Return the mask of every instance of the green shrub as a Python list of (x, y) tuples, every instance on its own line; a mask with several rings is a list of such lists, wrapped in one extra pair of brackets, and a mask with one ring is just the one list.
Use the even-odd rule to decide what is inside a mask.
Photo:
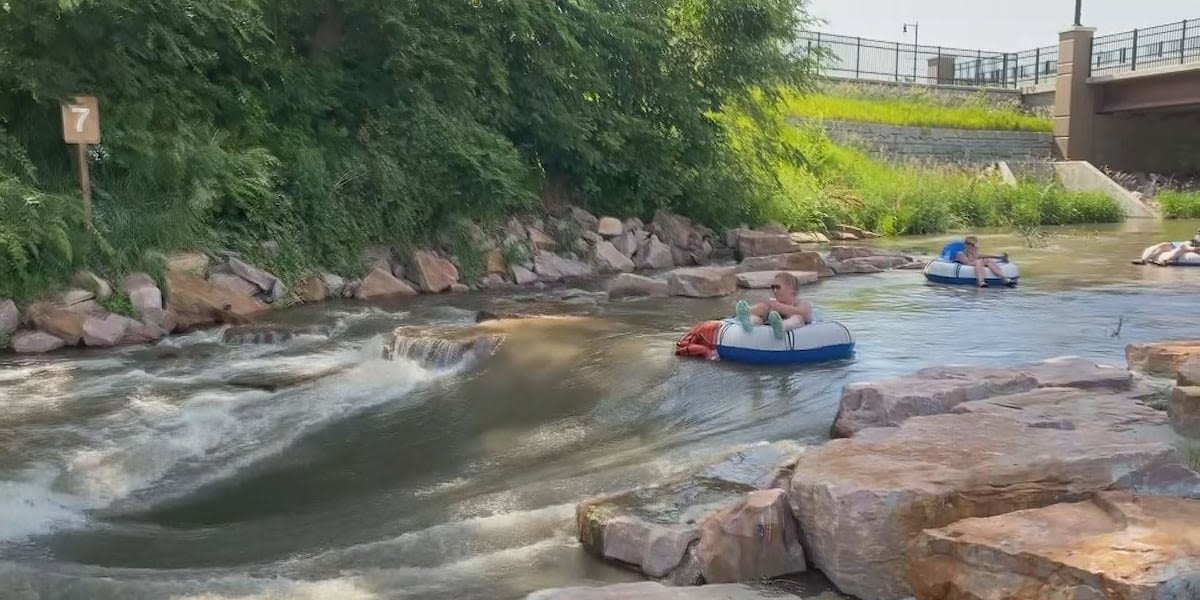
[(1183, 219), (1200, 218), (1200, 192), (1194, 191), (1178, 191), (1170, 190), (1158, 193), (1155, 198), (1164, 217), (1170, 219)]

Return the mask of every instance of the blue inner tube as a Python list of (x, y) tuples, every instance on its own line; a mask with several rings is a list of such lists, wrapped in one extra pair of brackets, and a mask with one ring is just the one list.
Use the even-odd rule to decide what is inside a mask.
[(825, 321), (813, 323), (786, 333), (781, 341), (774, 337), (771, 327), (764, 325), (756, 325), (748, 333), (732, 318), (725, 319), (718, 336), (717, 351), (722, 361), (755, 364), (794, 364), (820, 362), (848, 358), (853, 355), (855, 343), (848, 329), (837, 321)]

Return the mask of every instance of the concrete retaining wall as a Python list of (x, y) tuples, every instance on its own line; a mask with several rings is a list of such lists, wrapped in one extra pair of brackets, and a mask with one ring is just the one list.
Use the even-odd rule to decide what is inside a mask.
[(838, 143), (853, 145), (875, 156), (895, 160), (927, 160), (966, 163), (989, 163), (999, 161), (1011, 161), (1050, 160), (1053, 138), (1051, 133), (970, 130), (897, 126), (860, 122), (826, 121), (825, 128), (831, 138)]

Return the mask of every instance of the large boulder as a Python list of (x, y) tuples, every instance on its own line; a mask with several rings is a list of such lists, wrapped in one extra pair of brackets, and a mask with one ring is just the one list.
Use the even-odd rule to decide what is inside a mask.
[(1194, 355), (1200, 355), (1200, 340), (1180, 340), (1155, 343), (1139, 344), (1129, 344), (1126, 348), (1126, 356), (1128, 367), (1132, 370), (1138, 370), (1148, 374), (1165, 376), (1174, 378), (1187, 360)]
[(943, 414), (949, 412), (952, 407), (963, 402), (1031, 390), (1037, 387), (1037, 380), (1029, 374), (1017, 370), (970, 366), (950, 366), (923, 369), (911, 375), (885, 378), (872, 382), (851, 383), (843, 389), (840, 405), (831, 433), (835, 437), (850, 437), (867, 428), (880, 427), (896, 427), (911, 417)]
[(927, 530), (918, 536), (908, 561), (908, 580), (917, 600), (998, 599), (1057, 599), (1162, 600), (1200, 597), (1200, 501), (1177, 498), (1136, 496), (1124, 492), (1101, 493), (1089, 500), (1015, 512), (1000, 516), (964, 520), (943, 528)]
[(361, 300), (370, 300), (382, 298), (406, 296), (415, 296), (418, 292), (407, 283), (397, 278), (382, 266), (377, 266), (369, 271), (355, 292), (355, 298)]
[(40, 354), (54, 351), (63, 348), (66, 344), (63, 339), (42, 331), (22, 330), (14, 334), (11, 339), (12, 348), (14, 352), (22, 354)]
[[(776, 276), (780, 271), (762, 271), (758, 272), (740, 273), (736, 275), (739, 287), (749, 289), (765, 289), (770, 288), (773, 283)], [(819, 277), (817, 273), (808, 271), (787, 271), (791, 274), (798, 280), (801, 285), (806, 285), (818, 282)]]
[(780, 223), (776, 222), (769, 222), (753, 230), (758, 232), (776, 234), (786, 235), (790, 233), (788, 228)]
[(254, 284), (234, 274), (217, 272), (210, 275), (208, 280), (213, 285), (228, 291), (239, 296), (248, 297), (252, 297), (260, 294), (262, 290)]
[(605, 238), (615, 238), (625, 233), (625, 228), (623, 223), (618, 219), (611, 217), (604, 217), (599, 220), (597, 228), (598, 233)]
[(834, 274), (821, 254), (811, 251), (799, 251), (779, 254), (749, 258), (742, 261), (736, 268), (738, 273), (769, 271), (806, 271), (817, 272), (821, 277), (829, 276)]
[(585, 209), (578, 207), (571, 207), (571, 215), (575, 222), (585, 231), (596, 232), (599, 225), (599, 220), (593, 215)]
[(1181, 386), (1200, 386), (1200, 354), (1189, 357), (1178, 367), (1176, 377), (1176, 383)]
[(153, 279), (147, 273), (132, 273), (123, 279), (121, 286), (128, 294), (135, 311), (139, 315), (144, 315), (151, 312), (160, 311), (164, 308), (162, 293)]
[(228, 289), (216, 286), (206, 279), (180, 271), (167, 273), (167, 307), (175, 316), (177, 327), (183, 329), (220, 322), (225, 323), (246, 321), (268, 309), (267, 305), (253, 297), (242, 296)]
[(508, 272), (507, 262), (504, 256), (504, 251), (498, 247), (488, 252), (485, 261), (485, 270), (487, 274), (494, 274), (503, 275)]
[(770, 599), (779, 600), (781, 594), (777, 591), (757, 588), (744, 584), (729, 584), (707, 585), (699, 587), (676, 587), (648, 581), (647, 582), (625, 583), (594, 587), (575, 587), (547, 589), (527, 595), (524, 600), (765, 600)]
[(854, 257), (841, 261), (832, 262), (830, 266), (833, 271), (838, 274), (875, 273), (899, 267), (912, 262), (910, 258), (902, 256), (881, 256)]
[(43, 302), (32, 305), (27, 311), (27, 321), (37, 329), (50, 334), (60, 339), (70, 346), (76, 346), (81, 343), (84, 335), (83, 327), (90, 315), (69, 310), (61, 306)]
[(6, 299), (0, 302), (0, 336), (7, 337), (14, 333), (18, 328), (20, 324), (20, 313), (18, 308), (12, 300)]
[(737, 239), (736, 253), (739, 260), (744, 260), (749, 258), (785, 254), (794, 252), (796, 248), (788, 234), (769, 233), (753, 231), (741, 231)]
[(670, 246), (683, 249), (695, 249), (703, 242), (703, 238), (691, 220), (685, 217), (662, 210), (658, 210), (651, 223), (651, 232), (657, 235), (663, 241)]
[(512, 265), (512, 271), (515, 283), (519, 285), (530, 285), (538, 282), (538, 276), (532, 271), (520, 265)]
[(858, 227), (844, 224), (838, 224), (833, 229), (833, 233), (839, 233), (843, 236), (853, 236), (848, 239), (866, 239), (879, 237), (877, 234)]
[(589, 278), (595, 276), (596, 272), (594, 268), (584, 263), (559, 256), (550, 252), (538, 252), (534, 258), (534, 271), (537, 275), (539, 280), (548, 283), (570, 280)]
[(878, 257), (882, 256), (899, 257), (907, 259), (905, 262), (912, 261), (911, 257), (895, 251), (868, 246), (856, 245), (840, 245), (829, 248), (830, 259), (834, 261), (843, 261), (856, 258)]
[(600, 273), (613, 273), (618, 272), (625, 273), (632, 272), (635, 268), (633, 261), (616, 248), (612, 242), (606, 241), (600, 241), (596, 245), (593, 251), (592, 262)]
[(697, 552), (701, 572), (706, 583), (733, 583), (758, 580), (806, 571), (806, 564), (794, 518), (788, 505), (785, 491), (780, 488), (752, 492), (732, 506), (722, 509), (707, 519), (702, 525)]
[(795, 232), (790, 234), (790, 237), (793, 242), (799, 244), (813, 244), (828, 243), (830, 240), (823, 233), (815, 232)]
[[(165, 325), (148, 322), (140, 322), (134, 321), (128, 327), (123, 338), (119, 343), (121, 345), (132, 345), (154, 343), (168, 335), (169, 331)], [(175, 324), (171, 323), (169, 327), (173, 328)]]
[(83, 328), (83, 343), (90, 347), (112, 347), (121, 344), (129, 329), (134, 326), (138, 325), (138, 321), (116, 314), (109, 314), (102, 317), (92, 316), (85, 321)]
[[(633, 566), (646, 576), (664, 577), (677, 584), (692, 585), (698, 583), (701, 575), (696, 548), (705, 519), (723, 508), (734, 505), (746, 494), (777, 481), (779, 472), (791, 462), (800, 450), (794, 443), (780, 442), (743, 449), (705, 468), (695, 476), (655, 486), (587, 500), (576, 506), (576, 529), (578, 538), (585, 550), (599, 557)], [(737, 542), (721, 539), (725, 535), (720, 525), (713, 525), (710, 548)], [(730, 524), (730, 531), (750, 534), (739, 525)], [(735, 517), (730, 512), (722, 522)], [(751, 512), (765, 513), (761, 510), (746, 508)], [(760, 498), (752, 504), (762, 506)], [(759, 541), (769, 546), (764, 536)], [(788, 552), (797, 551), (791, 545)], [(747, 555), (747, 565), (753, 560)], [(714, 569), (722, 567), (714, 562)]]
[(55, 298), (54, 303), (56, 306), (65, 310), (82, 314), (98, 314), (104, 312), (96, 300), (96, 293), (88, 289), (74, 288), (59, 293)]
[(661, 242), (657, 236), (652, 236), (640, 244), (636, 257), (637, 267), (641, 269), (654, 270), (669, 269), (675, 265), (671, 247)]
[(300, 280), (296, 289), (296, 294), (302, 303), (318, 303), (324, 301), (331, 295), (331, 291), (324, 277), (317, 275), (309, 275)]
[(417, 282), (423, 292), (436, 293), (447, 291), (459, 280), (458, 270), (452, 262), (430, 251), (421, 250), (414, 253), (413, 258), (413, 264)]
[(734, 267), (697, 267), (695, 268), (679, 269), (670, 273), (667, 279), (669, 294), (673, 296), (682, 296), (696, 298), (710, 298), (730, 295), (737, 289), (738, 281)]
[(1168, 405), (1168, 415), (1172, 428), (1181, 435), (1193, 438), (1200, 438), (1200, 387), (1186, 386), (1180, 386), (1173, 389)]
[(536, 250), (548, 252), (553, 252), (558, 249), (559, 245), (557, 241), (538, 228), (530, 226), (528, 229), (528, 238), (532, 247)]
[(210, 258), (206, 253), (198, 252), (183, 252), (174, 254), (168, 257), (166, 263), (166, 269), (168, 273), (177, 273), (195, 276), (203, 278), (207, 275), (207, 270), (210, 263)]
[(248, 264), (235, 257), (230, 257), (227, 266), (231, 273), (255, 285), (264, 299), (269, 302), (274, 302), (287, 295), (287, 289), (281, 279), (263, 270)]
[(628, 258), (632, 259), (638, 250), (639, 241), (635, 232), (625, 232), (611, 240), (615, 248)]
[(789, 498), (801, 526), (803, 545), (810, 559), (842, 592), (867, 600), (893, 599), (911, 595), (905, 576), (907, 550), (919, 532), (974, 517), (987, 517), (1064, 502), (1078, 501), (1105, 490), (1132, 490), (1140, 493), (1187, 496), (1200, 495), (1200, 476), (1183, 464), (1173, 445), (1159, 441), (1166, 432), (1166, 416), (1125, 395), (1058, 388), (1045, 389), (963, 404), (955, 408), (962, 413), (908, 419), (896, 429), (870, 429), (853, 438), (837, 440), (803, 454), (794, 468)]
[(610, 299), (617, 299), (631, 297), (667, 297), (669, 293), (669, 288), (666, 281), (651, 278), (627, 273), (623, 273), (615, 278), (609, 283), (607, 291)]
[(1022, 367), (1019, 370), (1033, 377), (1039, 387), (1066, 387), (1082, 389), (1116, 391), (1130, 390), (1133, 385), (1133, 373), (1123, 368), (1098, 364), (1088, 360), (1071, 357), (1061, 357)]
[(73, 277), (72, 282), (81, 288), (93, 292), (96, 298), (102, 301), (107, 300), (112, 296), (113, 292), (112, 285), (106, 280), (89, 271), (80, 271)]

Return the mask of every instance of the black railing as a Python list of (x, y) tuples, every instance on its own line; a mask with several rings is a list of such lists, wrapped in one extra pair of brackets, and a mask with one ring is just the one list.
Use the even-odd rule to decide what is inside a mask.
[(1181, 21), (1169, 24), (1093, 38), (1090, 71), (1092, 75), (1105, 75), (1177, 65), (1200, 61), (1200, 19)]
[(825, 50), (822, 62), (826, 75), (853, 79), (980, 87), (1014, 88), (1024, 85), (1034, 85), (1053, 80), (1057, 70), (1057, 45), (1018, 53), (919, 45), (816, 32), (805, 32), (798, 41), (798, 51), (811, 52), (818, 48)]

